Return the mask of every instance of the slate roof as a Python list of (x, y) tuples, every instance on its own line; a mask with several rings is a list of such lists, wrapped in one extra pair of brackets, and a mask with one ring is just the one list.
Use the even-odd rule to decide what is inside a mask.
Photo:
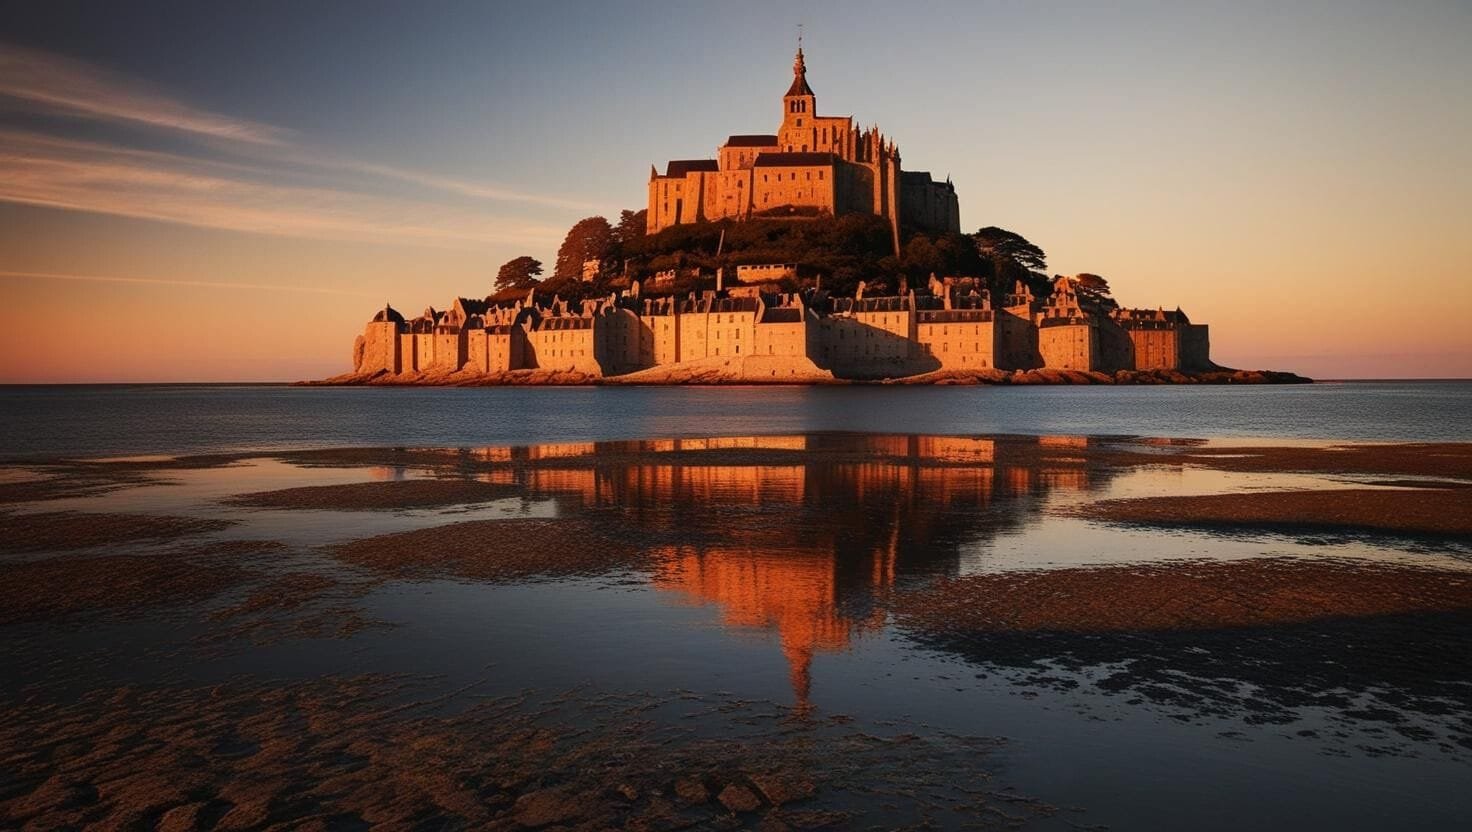
[(725, 144), (728, 147), (770, 147), (778, 145), (778, 137), (774, 135), (742, 134), (729, 136)]
[(765, 310), (762, 319), (762, 323), (801, 323), (803, 319), (803, 310), (795, 307), (773, 307)]
[(372, 322), (391, 322), (401, 324), (405, 322), (404, 316), (387, 304), (384, 309), (379, 311), (374, 317)]
[(682, 178), (688, 173), (694, 171), (703, 172), (714, 172), (719, 170), (717, 161), (713, 159), (699, 159), (695, 160), (676, 160), (668, 162), (665, 177)]

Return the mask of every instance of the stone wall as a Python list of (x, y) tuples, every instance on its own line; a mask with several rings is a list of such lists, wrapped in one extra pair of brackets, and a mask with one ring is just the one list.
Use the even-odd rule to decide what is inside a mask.
[(1067, 319), (1044, 320), (1037, 330), (1038, 338), (1038, 349), (1044, 366), (1049, 368), (1087, 371), (1096, 369), (1097, 336), (1095, 327), (1089, 323), (1063, 322)]
[(1180, 369), (1191, 370), (1205, 370), (1212, 369), (1214, 365), (1209, 356), (1209, 326), (1205, 324), (1187, 324), (1183, 330), (1180, 345)]
[(754, 169), (752, 211), (758, 213), (784, 207), (804, 208), (820, 214), (836, 214), (835, 185), (835, 165), (806, 165), (801, 166), (761, 167)]
[(453, 325), (456, 316), (432, 311), (407, 323), (389, 309), (368, 323), (354, 344), (354, 370), (360, 374), (490, 374), (523, 369), (570, 371), (596, 376), (618, 376), (651, 368), (712, 359), (790, 359), (849, 379), (891, 378), (938, 370), (1025, 370), (1043, 368), (1090, 371), (1211, 370), (1208, 326), (1189, 323), (1182, 312), (1137, 314), (1133, 309), (1092, 313), (1017, 296), (1017, 304), (995, 311), (985, 305), (953, 309), (943, 297), (922, 298), (918, 309), (915, 295), (827, 299), (811, 309), (812, 296), (720, 296), (711, 293), (698, 297), (646, 301), (643, 314), (605, 301), (593, 302), (581, 312), (569, 306), (492, 308), (464, 328)]
[(765, 322), (758, 323), (754, 328), (754, 342), (753, 351), (755, 355), (798, 357), (808, 357), (809, 342), (807, 321), (801, 319), (796, 322), (771, 323)]
[(1044, 366), (1038, 347), (1038, 330), (1030, 318), (1031, 312), (1028, 307), (1010, 307), (997, 312), (995, 318), (997, 337), (995, 358), (999, 366), (1009, 369), (1035, 369)]
[(401, 372), (399, 353), (400, 340), (397, 331), (397, 325), (390, 321), (380, 322), (374, 321), (366, 325), (363, 337), (363, 350), (361, 363), (356, 369), (360, 372), (366, 373), (380, 371), (395, 374)]
[(601, 368), (597, 360), (592, 318), (561, 318), (549, 317), (537, 322), (528, 333), (525, 361), (529, 368), (579, 372), (591, 375), (601, 375)]
[(917, 328), (917, 341), (920, 351), (936, 361), (939, 369), (987, 369), (996, 367), (996, 329), (991, 313), (978, 310), (959, 310), (939, 312), (921, 312)]
[(1173, 325), (1135, 325), (1128, 330), (1134, 347), (1134, 370), (1176, 369), (1180, 366), (1179, 343), (1179, 332)]

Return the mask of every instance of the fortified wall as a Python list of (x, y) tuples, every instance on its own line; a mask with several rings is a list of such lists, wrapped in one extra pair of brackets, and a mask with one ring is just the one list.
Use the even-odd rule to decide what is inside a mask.
[(387, 305), (374, 316), (353, 346), (354, 373), (360, 376), (450, 374), (490, 376), (517, 370), (551, 370), (604, 378), (721, 358), (764, 358), (774, 380), (822, 372), (849, 379), (897, 378), (940, 370), (1025, 370), (1043, 368), (1090, 371), (1149, 370), (1205, 371), (1210, 369), (1208, 326), (1192, 323), (1182, 311), (1107, 308), (1079, 293), (1072, 278), (1058, 277), (1048, 297), (1038, 299), (1020, 283), (995, 309), (987, 292), (932, 279), (927, 293), (865, 297), (862, 283), (854, 297), (834, 297), (820, 291), (737, 295), (711, 291), (679, 297), (640, 297), (638, 286), (622, 293), (578, 303), (557, 299), (540, 304), (533, 294), (503, 305), (458, 297), (447, 311), (428, 310), (409, 320)]

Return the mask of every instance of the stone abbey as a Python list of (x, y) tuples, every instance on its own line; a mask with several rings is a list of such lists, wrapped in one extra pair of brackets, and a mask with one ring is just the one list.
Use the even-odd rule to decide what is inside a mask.
[(804, 56), (800, 46), (795, 57), (793, 82), (783, 98), (783, 116), (777, 134), (730, 135), (713, 159), (670, 160), (662, 176), (651, 166), (648, 188), (647, 232), (654, 233), (677, 224), (718, 220), (776, 217), (829, 216), (845, 213), (869, 213), (889, 220), (897, 248), (901, 226), (932, 231), (959, 231), (959, 204), (951, 182), (934, 182), (929, 173), (902, 170), (899, 148), (876, 127), (859, 129), (851, 116), (821, 116), (817, 112), (815, 95), (807, 80)]
[[(643, 292), (637, 280), (606, 296), (582, 300), (539, 297), (534, 289), (513, 300), (457, 298), (447, 310), (428, 309), (410, 319), (385, 304), (354, 344), (352, 373), (344, 381), (393, 383), (511, 383), (560, 373), (559, 381), (624, 378), (630, 381), (789, 382), (900, 378), (947, 372), (994, 377), (1012, 371), (1044, 369), (1090, 373), (1212, 370), (1207, 325), (1194, 323), (1178, 310), (1122, 309), (1080, 288), (1073, 278), (1057, 277), (1041, 296), (1019, 281), (1006, 295), (993, 298), (982, 280), (931, 276), (926, 286), (886, 296), (865, 295), (862, 282), (853, 296), (835, 296), (814, 285), (793, 293), (797, 273), (790, 263), (733, 268), (730, 288), (724, 268), (706, 278), (716, 288), (679, 295), (651, 291), (672, 280), (669, 274), (656, 275)], [(861, 211), (887, 219), (898, 250), (901, 230), (959, 231), (959, 205), (953, 185), (901, 167), (899, 149), (876, 128), (858, 130), (850, 117), (818, 116), (800, 46), (777, 135), (732, 135), (712, 159), (671, 161), (662, 175), (650, 170), (647, 228), (652, 233), (683, 223), (764, 218), (806, 219)]]

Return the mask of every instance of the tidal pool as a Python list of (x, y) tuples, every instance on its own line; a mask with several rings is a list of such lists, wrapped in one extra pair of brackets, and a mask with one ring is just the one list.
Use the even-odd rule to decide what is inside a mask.
[[(1384, 447), (1171, 442), (1123, 438), (812, 433), (472, 448), (326, 448), (131, 459), (31, 460), (0, 472), (0, 483), (48, 482), (47, 490), (7, 492), (0, 519), (9, 532), (0, 544), (5, 720), (0, 739), (0, 819), (37, 828), (95, 823), (260, 829), (287, 821), (329, 828), (905, 828), (1344, 829), (1459, 825), (1472, 808), (1472, 537), (1457, 523), (1376, 525), (1376, 494), (1461, 512), (1472, 489), (1472, 447), (1453, 444)], [(1259, 497), (1291, 492), (1361, 495), (1347, 502), (1324, 497), (1293, 524), (1194, 512), (1191, 503), (1138, 522), (1116, 510), (1157, 499)]]

